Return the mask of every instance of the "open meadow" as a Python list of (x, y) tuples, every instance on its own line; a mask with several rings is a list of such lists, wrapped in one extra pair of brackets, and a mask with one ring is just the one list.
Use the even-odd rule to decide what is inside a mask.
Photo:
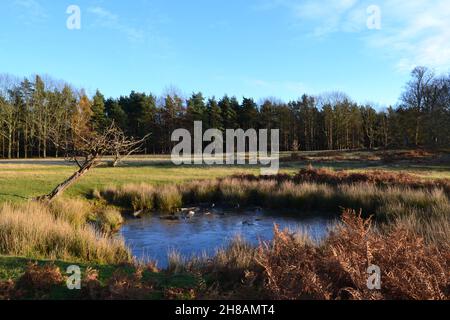
[[(123, 166), (115, 168), (100, 166), (91, 172), (65, 194), (70, 197), (87, 196), (92, 189), (104, 187), (110, 185), (121, 185), (133, 183), (147, 183), (157, 185), (223, 177), (241, 173), (259, 174), (259, 167), (243, 166), (224, 166), (220, 167), (200, 166), (176, 166), (171, 163), (170, 156), (136, 156), (128, 159)], [(344, 170), (352, 172), (362, 172), (370, 170), (383, 170), (402, 173), (408, 173), (426, 179), (450, 178), (450, 155), (444, 152), (437, 158), (430, 156), (420, 157), (416, 159), (405, 156), (397, 160), (384, 158), (371, 152), (325, 152), (306, 152), (282, 153), (280, 173), (292, 174), (310, 164), (317, 168), (329, 168), (335, 170)], [(47, 193), (56, 185), (72, 174), (75, 169), (75, 164), (58, 159), (0, 160), (0, 202), (10, 201), (19, 202)], [(401, 155), (402, 151), (392, 153)]]

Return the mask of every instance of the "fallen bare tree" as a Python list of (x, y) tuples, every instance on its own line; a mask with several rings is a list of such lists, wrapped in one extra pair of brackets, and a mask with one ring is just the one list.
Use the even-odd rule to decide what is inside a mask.
[(59, 146), (65, 151), (67, 160), (76, 163), (78, 170), (70, 177), (57, 186), (53, 191), (46, 195), (36, 198), (37, 201), (51, 202), (73, 184), (93, 168), (101, 162), (104, 156), (112, 156), (113, 159), (110, 165), (115, 167), (127, 157), (134, 153), (139, 152), (143, 143), (148, 139), (149, 135), (139, 140), (132, 137), (127, 137), (122, 130), (113, 123), (101, 133), (93, 132), (84, 133), (74, 130), (70, 144), (63, 146)]

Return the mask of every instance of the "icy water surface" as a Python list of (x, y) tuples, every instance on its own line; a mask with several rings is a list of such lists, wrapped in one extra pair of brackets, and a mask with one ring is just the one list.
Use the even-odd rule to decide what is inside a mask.
[(217, 249), (225, 246), (234, 238), (239, 235), (251, 243), (256, 244), (261, 240), (272, 240), (274, 224), (278, 224), (282, 229), (287, 228), (294, 230), (306, 230), (314, 239), (319, 240), (326, 236), (327, 228), (333, 223), (329, 220), (321, 218), (297, 218), (302, 215), (277, 215), (257, 210), (242, 211), (238, 213), (218, 210), (212, 210), (210, 215), (199, 214), (189, 219), (183, 219), (172, 221), (162, 219), (157, 214), (140, 219), (128, 220), (122, 228), (121, 233), (127, 243), (132, 250), (134, 256), (142, 260), (157, 260), (159, 267), (166, 267), (168, 263), (167, 253), (176, 249), (183, 257), (198, 256), (204, 254), (213, 255)]

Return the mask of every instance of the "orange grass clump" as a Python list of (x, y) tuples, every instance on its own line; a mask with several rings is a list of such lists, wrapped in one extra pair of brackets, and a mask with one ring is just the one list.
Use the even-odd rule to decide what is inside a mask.
[[(263, 244), (259, 248), (256, 260), (264, 269), (266, 290), (272, 299), (348, 299), (356, 300), (377, 299), (439, 300), (450, 299), (450, 247), (439, 248), (425, 243), (423, 239), (398, 226), (386, 234), (380, 234), (372, 229), (370, 220), (365, 220), (353, 211), (347, 210), (343, 216), (343, 224), (330, 233), (329, 238), (319, 246), (306, 243), (300, 245), (288, 231), (279, 231), (276, 227), (274, 240), (269, 244)], [(381, 290), (369, 290), (367, 286), (368, 275), (367, 270), (370, 265), (378, 265), (381, 270)]]
[(411, 174), (399, 172), (392, 172), (381, 170), (374, 170), (362, 172), (336, 171), (324, 168), (317, 169), (311, 166), (300, 170), (296, 175), (292, 176), (285, 174), (281, 174), (274, 176), (236, 175), (232, 178), (244, 181), (265, 181), (265, 180), (281, 182), (290, 181), (297, 183), (317, 183), (333, 185), (363, 183), (372, 184), (378, 186), (391, 186), (416, 189), (433, 189), (440, 188), (450, 195), (450, 179), (435, 179), (431, 180), (418, 177)]

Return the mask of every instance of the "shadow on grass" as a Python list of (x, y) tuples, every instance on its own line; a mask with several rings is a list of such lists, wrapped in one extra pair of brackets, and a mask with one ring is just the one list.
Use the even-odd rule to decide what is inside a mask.
[(15, 194), (12, 194), (0, 193), (0, 197), (7, 197), (16, 198), (24, 200), (30, 200), (30, 198)]

